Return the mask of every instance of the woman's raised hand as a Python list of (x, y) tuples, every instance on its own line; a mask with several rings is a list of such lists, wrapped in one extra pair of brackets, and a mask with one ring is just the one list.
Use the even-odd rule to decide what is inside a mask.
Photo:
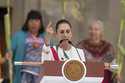
[(52, 27), (52, 22), (49, 22), (49, 23), (46, 28), (46, 32), (51, 35), (54, 35), (54, 31)]

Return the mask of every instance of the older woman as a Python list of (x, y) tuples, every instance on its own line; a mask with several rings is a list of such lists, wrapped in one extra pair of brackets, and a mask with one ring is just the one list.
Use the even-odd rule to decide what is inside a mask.
[(113, 83), (112, 76), (112, 72), (110, 71), (109, 64), (113, 61), (114, 57), (114, 50), (111, 44), (105, 40), (103, 38), (103, 33), (104, 27), (103, 29), (103, 24), (100, 20), (96, 20), (92, 22), (89, 29), (89, 37), (85, 40), (81, 40), (83, 41), (79, 42), (78, 46), (84, 50), (85, 52), (85, 56), (87, 60), (92, 61), (103, 62), (105, 63), (104, 78), (103, 83)]

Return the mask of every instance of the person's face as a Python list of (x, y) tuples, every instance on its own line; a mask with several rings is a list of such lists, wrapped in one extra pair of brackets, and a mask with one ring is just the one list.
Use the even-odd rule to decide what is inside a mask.
[(96, 40), (99, 39), (97, 40), (101, 39), (102, 33), (102, 29), (99, 25), (98, 23), (94, 23), (94, 25), (93, 23), (89, 30), (89, 33), (90, 39), (95, 40)]
[(67, 39), (66, 40), (68, 39), (70, 41), (72, 37), (71, 27), (68, 25), (70, 24), (64, 23), (60, 24), (59, 25), (57, 31), (57, 36), (59, 41)]
[(28, 22), (28, 28), (30, 32), (34, 33), (38, 33), (39, 30), (41, 25), (40, 22), (41, 24), (40, 19), (30, 19)]

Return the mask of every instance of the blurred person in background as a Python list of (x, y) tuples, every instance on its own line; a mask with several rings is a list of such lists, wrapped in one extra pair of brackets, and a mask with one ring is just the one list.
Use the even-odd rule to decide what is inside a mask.
[[(12, 37), (12, 50), (8, 50), (8, 52), (6, 54), (6, 59), (11, 59), (12, 57), (13, 62), (17, 61), (26, 62), (30, 62), (30, 64), (34, 64), (32, 63), (37, 62), (40, 64), (32, 65), (22, 65), (24, 66), (16, 65), (12, 66), (14, 67), (13, 72), (14, 79), (13, 83), (40, 83), (40, 81), (42, 78), (43, 77), (39, 74), (43, 71), (43, 68), (39, 62), (41, 62), (41, 58), (42, 56), (41, 54), (44, 47), (46, 47), (46, 45), (45, 40), (46, 42), (45, 36), (45, 32), (44, 28), (45, 29), (43, 25), (42, 17), (40, 12), (36, 10), (31, 10), (28, 14), (25, 22), (23, 26), (20, 31), (16, 32)], [(12, 54), (13, 52), (13, 56)]]
[(103, 62), (104, 62), (105, 69), (104, 70), (104, 78), (102, 83), (113, 83), (113, 77), (112, 79), (113, 72), (111, 70), (110, 65), (114, 59), (115, 55), (113, 46), (110, 43), (103, 39), (104, 31), (104, 26), (102, 22), (103, 21), (98, 20), (94, 20), (90, 25), (89, 30), (89, 37), (87, 39), (83, 40), (78, 43), (78, 47), (84, 50), (85, 52), (85, 56), (87, 61)]

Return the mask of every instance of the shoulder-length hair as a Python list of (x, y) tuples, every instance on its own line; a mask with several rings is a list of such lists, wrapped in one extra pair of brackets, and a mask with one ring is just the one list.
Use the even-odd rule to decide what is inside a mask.
[(35, 10), (31, 10), (28, 14), (25, 22), (22, 28), (23, 31), (27, 32), (29, 29), (28, 28), (28, 24), (29, 20), (34, 19), (40, 19), (40, 22), (41, 26), (39, 30), (38, 35), (44, 32), (44, 28), (43, 23), (42, 16), (40, 12)]

